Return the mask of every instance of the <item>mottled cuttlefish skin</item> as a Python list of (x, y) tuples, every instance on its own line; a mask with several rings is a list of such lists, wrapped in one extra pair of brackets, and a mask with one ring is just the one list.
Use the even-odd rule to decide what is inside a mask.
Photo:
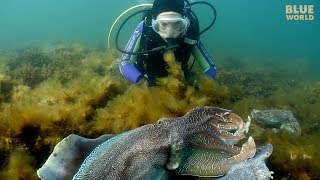
[(253, 109), (252, 113), (251, 114), (252, 118), (261, 124), (269, 128), (278, 129), (283, 129), (288, 131), (294, 134), (300, 135), (301, 134), (301, 130), (299, 122), (297, 120), (291, 111), (280, 109), (260, 110)]
[[(190, 175), (204, 177), (217, 177), (225, 175), (229, 171), (231, 167), (250, 158), (254, 156), (256, 152), (256, 149), (254, 141), (252, 137), (248, 138), (247, 142), (242, 145), (242, 149), (232, 145), (224, 144), (213, 137), (209, 137), (201, 136), (201, 141), (207, 141), (206, 146), (202, 143), (198, 146), (200, 139), (196, 139), (196, 148), (189, 149), (187, 154), (179, 167), (176, 171), (179, 174), (186, 175)], [(190, 143), (193, 144), (194, 140)]]
[(98, 145), (111, 138), (115, 136), (110, 134), (103, 135), (95, 139), (90, 139), (86, 138), (73, 134), (71, 134), (58, 143), (55, 147), (52, 153), (49, 157), (46, 162), (41, 168), (37, 170), (37, 174), (39, 178), (48, 180), (67, 179), (71, 179), (78, 170), (85, 157), (89, 155), (91, 151), (97, 147)]
[[(249, 127), (251, 123), (251, 119), (249, 116), (247, 123), (244, 123), (242, 119), (237, 115), (233, 113), (229, 112), (227, 112), (221, 115), (216, 115), (218, 116), (214, 122), (211, 124), (217, 129), (215, 132), (216, 136), (217, 136), (223, 141), (228, 144), (232, 145), (238, 143), (238, 141), (244, 138), (246, 133), (249, 131)], [(233, 133), (229, 132), (231, 131), (236, 131)]]
[[(162, 118), (155, 124), (149, 124), (113, 137), (105, 141), (99, 145), (87, 156), (83, 158), (83, 162), (73, 179), (169, 179), (169, 169), (178, 173), (182, 167), (187, 166), (198, 169), (195, 172), (187, 174), (198, 176), (216, 176), (226, 174), (230, 166), (235, 163), (243, 161), (253, 156), (255, 152), (255, 145), (251, 136), (246, 143), (240, 148), (227, 143), (228, 140), (237, 141), (243, 138), (249, 127), (250, 123), (244, 124), (241, 118), (228, 110), (220, 108), (201, 106), (190, 110), (185, 116), (174, 118)], [(202, 161), (196, 161), (195, 166), (190, 166), (189, 162), (193, 162), (200, 157)], [(208, 164), (222, 170), (217, 171), (212, 168), (208, 168)], [(206, 163), (199, 166), (199, 162)], [(205, 156), (210, 158), (205, 160)], [(219, 159), (216, 162), (215, 158)], [(221, 165), (216, 166), (217, 163)]]
[(273, 148), (271, 144), (268, 144), (262, 147), (258, 148), (257, 147), (257, 152), (255, 156), (251, 158), (246, 161), (241, 162), (231, 167), (231, 168), (225, 176), (219, 179), (224, 180), (268, 180), (273, 178), (272, 173), (273, 175), (273, 172), (269, 170), (265, 163), (266, 159), (272, 154)]

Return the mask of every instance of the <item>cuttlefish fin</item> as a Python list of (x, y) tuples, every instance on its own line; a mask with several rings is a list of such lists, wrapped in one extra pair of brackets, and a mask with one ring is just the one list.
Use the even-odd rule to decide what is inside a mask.
[(37, 172), (38, 177), (42, 179), (49, 180), (71, 179), (78, 170), (80, 166), (84, 160), (90, 153), (96, 147), (103, 142), (115, 136), (111, 134), (103, 135), (95, 139), (90, 139), (86, 138), (73, 134), (72, 134), (60, 141), (55, 147), (52, 153), (49, 157), (45, 163)]

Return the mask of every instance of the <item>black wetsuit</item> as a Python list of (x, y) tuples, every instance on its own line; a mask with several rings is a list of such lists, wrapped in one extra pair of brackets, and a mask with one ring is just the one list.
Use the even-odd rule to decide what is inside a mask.
[[(163, 56), (164, 51), (157, 51), (146, 54), (139, 54), (135, 63), (135, 67), (143, 74), (146, 74), (148, 77), (148, 81), (150, 85), (155, 85), (156, 79), (160, 77), (164, 77), (168, 75), (167, 69), (168, 67), (167, 63), (164, 61)], [(183, 38), (187, 37), (194, 40), (199, 40), (199, 25), (190, 15), (190, 25), (187, 31), (186, 36), (178, 37), (176, 41), (178, 43), (179, 47), (174, 50), (176, 62), (179, 62), (186, 77), (187, 77), (189, 72), (188, 61), (191, 55), (193, 45), (185, 43)], [(161, 46), (166, 46), (167, 44), (161, 36), (152, 29), (152, 27), (146, 26), (151, 24), (151, 20), (150, 16), (146, 18), (146, 22), (144, 25), (141, 38), (139, 47), (140, 47), (139, 51), (148, 50)]]

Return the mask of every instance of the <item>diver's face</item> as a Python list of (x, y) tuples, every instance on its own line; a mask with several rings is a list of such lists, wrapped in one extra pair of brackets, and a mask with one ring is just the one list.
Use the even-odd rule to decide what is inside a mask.
[(162, 31), (166, 31), (166, 29), (174, 29), (172, 30), (176, 29), (178, 30), (182, 26), (181, 21), (174, 21), (170, 22), (166, 21), (161, 21), (161, 19), (163, 16), (171, 16), (172, 18), (176, 17), (178, 18), (182, 18), (179, 16), (181, 16), (180, 14), (173, 12), (167, 12), (163, 13), (159, 15), (158, 14), (157, 20), (160, 20), (159, 23), (159, 30)]
[(164, 12), (159, 14), (156, 19), (153, 23), (153, 28), (163, 39), (170, 38), (177, 38), (181, 33), (185, 31), (188, 25), (188, 24), (187, 20), (183, 19), (181, 14), (175, 12), (169, 11), (171, 12)]

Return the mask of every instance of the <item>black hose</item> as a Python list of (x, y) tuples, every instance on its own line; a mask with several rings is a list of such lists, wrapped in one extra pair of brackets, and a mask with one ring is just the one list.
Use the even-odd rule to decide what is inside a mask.
[[(191, 4), (187, 1), (188, 2), (188, 6), (191, 6), (197, 4), (205, 4), (209, 6), (213, 11), (214, 13), (214, 17), (212, 21), (209, 25), (208, 27), (201, 31), (200, 31), (198, 36), (199, 36), (211, 28), (214, 24), (216, 20), (217, 14), (216, 10), (210, 3), (204, 2), (205, 1), (191, 3)], [(194, 16), (197, 22), (199, 22), (197, 17), (195, 13), (190, 9), (190, 13)], [(189, 69), (188, 70), (189, 73), (193, 67), (195, 62), (195, 58), (194, 58), (192, 63)]]
[(191, 6), (198, 4), (205, 4), (209, 6), (213, 11), (214, 13), (214, 17), (212, 21), (204, 30), (200, 31), (199, 35), (201, 35), (208, 30), (213, 26), (216, 20), (217, 16), (217, 12), (214, 6), (207, 2), (201, 1), (197, 2), (190, 3), (190, 7)]

